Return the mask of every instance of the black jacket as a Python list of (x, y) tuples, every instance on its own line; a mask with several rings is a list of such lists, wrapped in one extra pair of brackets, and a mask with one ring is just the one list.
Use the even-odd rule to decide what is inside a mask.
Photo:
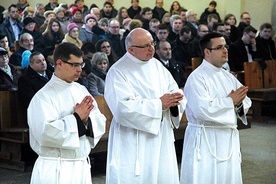
[(214, 11), (210, 12), (210, 10), (209, 12), (207, 7), (204, 12), (201, 14), (199, 22), (201, 24), (203, 24), (207, 25), (207, 19), (208, 15), (212, 14), (216, 14), (218, 17), (218, 22), (221, 22), (221, 19), (219, 14), (216, 10), (215, 8)]
[(0, 91), (6, 91), (13, 90), (17, 90), (18, 86), (18, 80), (21, 74), (21, 70), (17, 69), (17, 67), (16, 67), (11, 64), (9, 64), (10, 68), (11, 68), (11, 72), (13, 76), (13, 79), (5, 72), (4, 71), (0, 69)]
[(260, 35), (256, 37), (256, 39), (257, 49), (261, 56), (264, 60), (275, 60), (276, 58), (276, 53), (275, 44), (271, 37), (267, 40), (264, 39), (260, 37)]

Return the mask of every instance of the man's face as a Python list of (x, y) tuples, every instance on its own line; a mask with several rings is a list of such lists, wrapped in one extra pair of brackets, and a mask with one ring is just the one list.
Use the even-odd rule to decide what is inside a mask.
[(263, 39), (267, 40), (271, 37), (271, 33), (273, 31), (269, 28), (264, 28), (261, 32), (260, 30), (260, 35)]
[(79, 0), (80, 1), (77, 1), (76, 5), (78, 6), (76, 7), (83, 8), (84, 3), (83, 0)]
[(116, 20), (112, 20), (114, 21), (111, 21), (108, 29), (111, 34), (114, 35), (118, 35), (119, 34), (120, 26), (118, 21)]
[(97, 8), (92, 8), (91, 10), (91, 14), (93, 14), (98, 18), (96, 19), (100, 20), (100, 10)]
[(131, 3), (133, 8), (138, 8), (139, 4), (140, 3), (135, 0), (133, 0), (132, 3)]
[(106, 14), (110, 14), (112, 10), (112, 7), (108, 4), (107, 4), (103, 7), (103, 10)]
[(253, 44), (257, 41), (255, 41), (256, 33), (255, 33), (251, 31), (251, 32), (248, 33), (244, 32), (243, 34), (242, 41), (246, 44), (250, 44), (248, 45)]
[(209, 33), (209, 30), (207, 26), (204, 25), (200, 27), (197, 32), (199, 37), (200, 37), (200, 38)]
[(187, 33), (184, 32), (183, 35), (180, 35), (179, 38), (183, 43), (188, 44), (191, 38), (191, 32)]
[(93, 52), (89, 52), (83, 56), (84, 61), (85, 59), (90, 60), (93, 58), (94, 53)]
[(11, 7), (9, 14), (9, 17), (14, 20), (17, 20), (19, 17), (19, 13), (18, 8)]
[(213, 12), (215, 10), (215, 6), (213, 5), (209, 5), (208, 10), (209, 12)]
[(251, 21), (251, 18), (249, 14), (243, 14), (243, 16), (241, 20), (243, 22), (247, 25), (250, 25)]
[(225, 35), (226, 37), (230, 37), (231, 31), (231, 26), (229, 25), (224, 25), (225, 31)]
[(160, 42), (161, 41), (165, 41), (167, 39), (168, 35), (169, 34), (167, 29), (162, 29), (164, 30), (160, 29), (159, 29), (156, 34), (156, 35)]
[(171, 26), (172, 26), (172, 30), (177, 32), (181, 30), (183, 27), (183, 23), (181, 19), (178, 19), (174, 20)]
[(186, 11), (181, 11), (180, 14), (182, 21), (186, 21)]
[(0, 67), (6, 68), (4, 67), (8, 66), (9, 60), (9, 56), (6, 54), (2, 55), (0, 55)]
[(149, 27), (152, 32), (156, 33), (158, 25), (161, 23), (159, 22), (154, 22), (150, 23)]
[(161, 42), (159, 46), (159, 50), (156, 51), (156, 52), (160, 59), (164, 60), (167, 61), (165, 60), (170, 60), (172, 58), (171, 49), (171, 45), (167, 42)]
[(0, 47), (7, 49), (9, 47), (9, 43), (7, 37), (5, 36), (4, 38), (0, 40)]
[(32, 36), (31, 35), (27, 35), (22, 38), (22, 42), (20, 42), (21, 47), (22, 47), (28, 50), (32, 51), (34, 48), (34, 41)]
[[(225, 39), (222, 37), (218, 37), (220, 38), (215, 38), (211, 39), (211, 48), (207, 49), (204, 49), (205, 56), (206, 60), (215, 66), (220, 68), (224, 64), (228, 61), (228, 50), (225, 48), (226, 44)], [(208, 50), (212, 48), (214, 50)], [(220, 49), (215, 49), (215, 48), (219, 48)]]
[(187, 21), (190, 22), (195, 23), (197, 20), (197, 15), (193, 10), (188, 18), (187, 16)]
[(43, 15), (45, 11), (45, 9), (43, 5), (39, 7), (38, 6), (37, 12), (39, 15)]
[(208, 22), (208, 27), (212, 28), (215, 22), (216, 24), (218, 21), (218, 19), (212, 18), (210, 19), (212, 20), (207, 20)]
[(35, 71), (39, 73), (44, 73), (45, 70), (46, 72), (47, 66), (44, 56), (41, 54), (40, 54), (38, 55), (33, 56), (32, 62), (29, 63), (31, 64), (29, 64), (31, 68)]
[(225, 29), (224, 25), (222, 26), (218, 26), (217, 28), (217, 32), (223, 35), (225, 35)]
[[(78, 80), (81, 74), (82, 70), (80, 64), (84, 62), (83, 61), (82, 57), (77, 57), (71, 54), (70, 57), (70, 58), (68, 61), (64, 62), (61, 60), (57, 60), (57, 64), (56, 66), (60, 73), (59, 77), (63, 80), (69, 83), (71, 83)], [(80, 65), (78, 66), (73, 66), (72, 64), (78, 64)], [(72, 63), (71, 64), (67, 64), (70, 63)], [(69, 63), (66, 63), (67, 62)]]
[(35, 28), (36, 23), (32, 22), (33, 23), (30, 23), (25, 26), (24, 26), (26, 30), (31, 31), (29, 32), (33, 32)]
[(147, 61), (154, 57), (153, 56), (155, 52), (154, 44), (153, 39), (150, 33), (147, 32), (142, 35), (141, 35), (132, 41), (131, 45), (128, 49), (128, 50), (132, 55), (138, 59), (143, 61)]
[(50, 0), (50, 3), (52, 7), (57, 7), (58, 5), (58, 0)]
[(156, 7), (158, 8), (162, 8), (163, 6), (163, 0), (156, 0)]
[(146, 14), (143, 15), (143, 18), (147, 20), (151, 20), (152, 18), (152, 14), (153, 16), (152, 11), (148, 11), (144, 13)]

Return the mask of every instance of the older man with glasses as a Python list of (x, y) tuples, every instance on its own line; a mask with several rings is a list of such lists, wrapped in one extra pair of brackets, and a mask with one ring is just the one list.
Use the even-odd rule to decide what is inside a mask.
[(109, 107), (114, 117), (112, 121), (109, 133), (106, 180), (106, 184), (115, 183), (162, 183), (179, 184), (178, 168), (174, 144), (174, 136), (173, 129), (179, 127), (179, 123), (186, 104), (186, 100), (169, 71), (162, 65), (162, 63), (153, 57), (155, 50), (155, 43), (150, 33), (142, 28), (136, 28), (129, 33), (126, 39), (126, 45), (127, 53), (109, 69), (106, 79), (104, 96)]

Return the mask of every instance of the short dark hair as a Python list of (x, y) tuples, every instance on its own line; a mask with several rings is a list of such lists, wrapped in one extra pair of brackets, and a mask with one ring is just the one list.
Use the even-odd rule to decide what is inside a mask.
[(81, 48), (82, 52), (83, 50), (84, 55), (88, 54), (90, 52), (95, 53), (96, 51), (95, 45), (94, 44), (90, 42), (87, 42), (83, 44)]
[(33, 51), (35, 52), (32, 52), (29, 58), (29, 62), (33, 62), (33, 57), (38, 55), (42, 54), (42, 53), (38, 51)]
[(219, 22), (218, 23), (214, 23), (212, 29), (213, 31), (217, 31), (217, 28), (220, 26), (224, 26), (226, 24)]
[(143, 9), (142, 7), (141, 14), (144, 15), (145, 15), (146, 12), (152, 11), (153, 10), (149, 7), (144, 7)]
[(67, 42), (66, 42), (59, 44), (54, 51), (54, 58), (55, 64), (57, 60), (60, 59), (64, 61), (67, 61), (71, 59), (71, 54), (79, 58), (83, 56), (83, 52), (75, 45), (71, 43)]
[(243, 31), (243, 33), (251, 33), (249, 32), (257, 33), (257, 31), (254, 27), (250, 26), (247, 26)]
[(210, 14), (207, 16), (207, 20), (209, 20), (209, 21), (213, 18), (217, 20), (218, 20), (218, 16), (215, 14)]
[(160, 48), (160, 44), (163, 43), (167, 42), (171, 45), (168, 41), (164, 40), (162, 40), (156, 43), (156, 50), (159, 50)]
[(16, 4), (11, 4), (8, 8), (8, 12), (12, 11), (11, 10), (11, 8), (17, 8), (18, 10), (18, 8)]
[(169, 31), (168, 25), (164, 23), (162, 23), (157, 26), (157, 30), (165, 30)]
[(219, 33), (215, 32), (211, 32), (207, 34), (202, 37), (199, 42), (202, 55), (205, 56), (204, 51), (205, 48), (210, 48), (212, 43), (211, 44), (211, 39), (215, 38), (219, 38), (224, 36), (223, 35)]
[[(260, 27), (260, 31), (261, 31), (266, 28), (267, 29), (271, 29), (272, 31), (272, 25), (269, 23), (263, 23)], [(0, 39), (1, 39), (1, 38), (0, 37)]]
[(216, 7), (217, 6), (217, 2), (215, 1), (211, 1), (209, 4), (209, 6), (212, 5)]
[(111, 5), (109, 6), (113, 7), (112, 3), (108, 1), (105, 1), (103, 5), (103, 7), (107, 5)]
[(187, 26), (182, 26), (184, 27), (180, 30), (179, 35), (182, 36), (183, 36), (184, 33), (188, 33), (187, 34), (191, 32), (191, 29)]
[(7, 35), (3, 33), (0, 33), (0, 40), (5, 39), (3, 38), (7, 37)]

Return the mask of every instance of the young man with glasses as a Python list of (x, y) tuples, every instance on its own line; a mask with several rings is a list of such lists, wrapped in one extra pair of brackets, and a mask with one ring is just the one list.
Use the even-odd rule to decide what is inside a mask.
[(108, 148), (106, 180), (106, 184), (115, 183), (162, 183), (179, 184), (178, 168), (174, 144), (174, 136), (173, 127), (178, 128), (180, 120), (186, 104), (186, 100), (175, 81), (169, 72), (157, 59), (153, 58), (155, 51), (153, 38), (149, 32), (141, 28), (136, 28), (129, 33), (126, 39), (126, 45), (127, 53), (109, 69), (106, 79), (104, 96), (109, 107), (114, 117), (111, 124), (108, 141)]
[(224, 37), (218, 33), (213, 32), (206, 35), (201, 39), (200, 44), (201, 49), (204, 59), (201, 65), (189, 75), (184, 88), (184, 94), (188, 100), (185, 112), (188, 120), (188, 125), (186, 129), (184, 140), (183, 149), (180, 182), (181, 184), (192, 183), (231, 183), (242, 184), (241, 165), (241, 160), (239, 134), (237, 128), (237, 118), (247, 125), (246, 114), (251, 105), (251, 100), (247, 97), (248, 87), (244, 86), (230, 73), (221, 68), (228, 60), (228, 55), (227, 46)]
[(105, 123), (106, 119), (103, 114), (99, 111), (97, 103), (85, 87), (75, 82), (80, 76), (84, 63), (82, 58), (84, 53), (75, 45), (71, 43), (62, 43), (57, 46), (54, 52), (55, 69), (54, 74), (48, 83), (40, 90), (35, 94), (30, 103), (28, 110), (28, 121), (30, 136), (30, 143), (31, 147), (39, 156), (35, 163), (32, 174), (31, 183), (78, 183), (82, 184), (87, 183), (92, 183), (90, 168), (89, 154), (91, 150), (98, 142), (105, 131)]

